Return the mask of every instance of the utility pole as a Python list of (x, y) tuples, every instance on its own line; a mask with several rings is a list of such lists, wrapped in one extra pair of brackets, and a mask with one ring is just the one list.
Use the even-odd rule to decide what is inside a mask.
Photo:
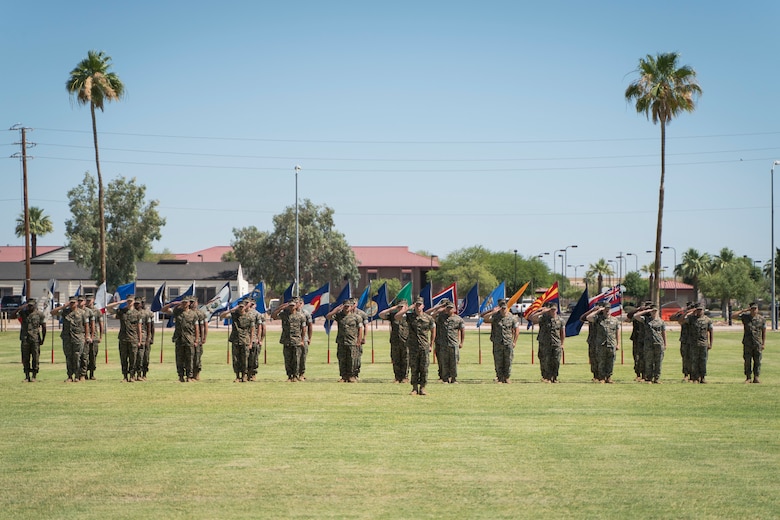
[(34, 146), (34, 143), (26, 143), (26, 130), (32, 130), (17, 123), (8, 130), (19, 130), (21, 134), (21, 143), (15, 143), (21, 145), (21, 153), (16, 153), (11, 157), (20, 157), (22, 163), (23, 185), (23, 211), (25, 238), (25, 293), (28, 298), (31, 294), (31, 273), (30, 250), (30, 229), (29, 212), (27, 172), (27, 148)]

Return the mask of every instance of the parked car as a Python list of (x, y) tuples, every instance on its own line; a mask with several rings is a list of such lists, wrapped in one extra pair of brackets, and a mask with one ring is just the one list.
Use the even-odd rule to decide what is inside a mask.
[(11, 313), (15, 312), (22, 304), (22, 295), (8, 295), (4, 296), (0, 299), (0, 312)]
[(522, 299), (522, 300), (512, 305), (510, 309), (510, 313), (517, 315), (523, 314), (532, 304), (535, 301), (532, 299)]

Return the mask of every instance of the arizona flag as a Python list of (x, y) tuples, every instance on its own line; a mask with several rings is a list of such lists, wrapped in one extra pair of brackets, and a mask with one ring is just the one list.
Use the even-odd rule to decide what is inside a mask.
[(540, 308), (546, 303), (551, 302), (559, 303), (559, 299), (558, 282), (556, 281), (545, 293), (534, 301), (524, 313), (524, 318), (528, 319), (529, 315)]
[(320, 288), (310, 293), (303, 295), (304, 308), (311, 314), (312, 318), (323, 316), (327, 314), (329, 307), (329, 282)]

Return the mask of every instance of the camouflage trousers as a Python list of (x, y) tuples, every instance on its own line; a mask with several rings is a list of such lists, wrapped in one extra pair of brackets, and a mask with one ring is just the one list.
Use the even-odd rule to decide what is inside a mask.
[(539, 347), (538, 354), (542, 379), (550, 381), (555, 381), (558, 379), (560, 363), (562, 354), (562, 350), (560, 346), (551, 346), (553, 345), (540, 344)]
[(244, 375), (248, 375), (249, 367), (249, 353), (247, 345), (239, 342), (234, 342), (232, 345), (232, 362), (233, 370), (237, 377)]
[(185, 344), (180, 339), (176, 344), (175, 354), (176, 358), (177, 373), (179, 377), (192, 377), (192, 364), (194, 353), (194, 345)]
[(600, 380), (605, 380), (612, 377), (614, 367), (615, 355), (616, 351), (614, 346), (597, 346), (597, 353), (598, 365), (596, 378)]
[(514, 352), (512, 345), (506, 345), (502, 343), (493, 343), (493, 349), (494, 365), (496, 376), (498, 382), (505, 382), (510, 378)]
[(408, 377), (409, 369), (409, 351), (404, 342), (398, 342), (394, 343), (391, 343), (390, 354), (391, 360), (393, 367), (394, 377), (395, 381), (401, 382)]
[(304, 349), (303, 345), (289, 344), (283, 345), (283, 353), (285, 368), (288, 378), (297, 377), (301, 374), (300, 369), (301, 361), (301, 357)]
[(453, 382), (457, 380), (457, 356), (458, 346), (445, 346), (439, 346), (439, 355), (438, 362), (440, 369), (440, 379), (446, 382)]
[(39, 369), (40, 355), (40, 344), (36, 341), (21, 341), (21, 358), (25, 375), (31, 374), (34, 376), (38, 373)]
[(644, 353), (644, 348), (643, 344), (636, 341), (632, 342), (632, 355), (634, 362), (634, 370), (637, 377), (643, 377), (645, 368)]
[(707, 364), (709, 351), (706, 345), (702, 346), (698, 345), (690, 345), (690, 378), (695, 381), (703, 379), (707, 373)]
[(63, 340), (63, 350), (66, 361), (66, 368), (68, 377), (79, 378), (81, 369), (80, 367), (81, 357), (81, 353), (84, 346), (83, 342), (79, 341), (74, 341), (71, 339)]
[(665, 347), (661, 345), (646, 344), (644, 347), (644, 358), (645, 362), (644, 377), (645, 381), (658, 381), (660, 377), (662, 363), (664, 356)]
[(684, 376), (691, 376), (693, 372), (693, 368), (692, 364), (693, 360), (693, 346), (685, 342), (681, 342), (680, 346), (680, 350), (682, 363), (682, 372)]
[(426, 347), (421, 347), (417, 346), (409, 348), (410, 380), (413, 388), (424, 388), (427, 384), (429, 364), (429, 349)]
[(759, 377), (761, 369), (762, 353), (760, 346), (755, 346), (743, 345), (744, 372), (747, 379), (751, 378), (751, 373), (753, 377)]
[(123, 375), (125, 379), (134, 375), (137, 367), (137, 361), (139, 348), (137, 341), (132, 341), (120, 340), (119, 345), (120, 362)]
[(96, 371), (97, 358), (99, 350), (99, 341), (91, 341), (85, 343), (82, 351), (80, 365), (81, 375), (86, 377), (88, 372), (89, 371)]

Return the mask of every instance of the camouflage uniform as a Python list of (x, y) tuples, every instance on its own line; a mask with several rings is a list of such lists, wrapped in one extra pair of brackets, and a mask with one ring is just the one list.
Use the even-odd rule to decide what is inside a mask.
[[(35, 307), (27, 306), (19, 311), (18, 315), (21, 319), (20, 337), (22, 362), (26, 380), (31, 381), (35, 381), (39, 370), (40, 350), (40, 346), (45, 338), (46, 330), (46, 318), (44, 314)], [(29, 301), (27, 305), (33, 305)]]
[(456, 382), (457, 378), (457, 358), (456, 354), (459, 349), (460, 343), (460, 331), (465, 329), (465, 325), (463, 319), (456, 314), (448, 315), (444, 312), (440, 312), (435, 318), (437, 331), (435, 342), (438, 352), (438, 362), (440, 369), (440, 379), (445, 382)]
[(708, 352), (710, 347), (709, 340), (709, 332), (713, 330), (712, 320), (704, 315), (700, 316), (691, 315), (686, 321), (689, 325), (688, 337), (689, 347), (690, 379), (693, 381), (703, 381), (706, 375), (707, 369)]
[(646, 381), (651, 382), (658, 383), (660, 378), (662, 363), (666, 347), (664, 343), (663, 334), (665, 330), (665, 323), (660, 317), (653, 319), (648, 315), (644, 315), (639, 318), (645, 318), (644, 323), (645, 334), (644, 341), (644, 352), (645, 364), (644, 377)]
[(289, 380), (298, 380), (300, 373), (300, 362), (304, 349), (304, 343), (305, 315), (300, 311), (293, 308), (286, 308), (279, 312), (279, 316), (282, 321), (282, 334), (280, 338), (280, 342), (283, 346), (283, 352), (286, 372)]
[(94, 373), (96, 365), (95, 360), (96, 356), (93, 352), (94, 346), (94, 333), (97, 329), (96, 319), (97, 320), (96, 311), (90, 307), (85, 307), (81, 309), (84, 313), (87, 321), (86, 326), (86, 330), (90, 339), (85, 341), (81, 354), (80, 361), (80, 377), (87, 378), (89, 370)]
[(232, 353), (233, 369), (237, 380), (247, 380), (249, 376), (249, 350), (253, 336), (253, 330), (255, 319), (251, 312), (247, 312), (243, 307), (236, 308), (231, 312), (232, 328), (230, 338), (232, 345)]
[(259, 368), (259, 355), (262, 348), (262, 331), (264, 328), (265, 316), (257, 311), (256, 309), (252, 309), (251, 314), (253, 326), (255, 329), (255, 340), (251, 346), (248, 362), (248, 368), (250, 379), (254, 380)]
[(360, 357), (362, 350), (362, 346), (358, 341), (359, 331), (363, 323), (362, 317), (356, 312), (347, 312), (344, 309), (334, 316), (334, 320), (338, 323), (337, 346), (337, 356), (339, 363), (340, 378), (346, 381), (354, 381), (358, 377), (360, 368)]
[[(693, 350), (691, 328), (690, 320), (685, 320), (680, 326), (680, 351), (682, 362), (682, 372), (685, 379), (692, 379), (692, 356)], [(679, 317), (683, 315), (686, 311), (682, 310), (671, 317), (671, 319), (677, 321)], [(686, 308), (691, 309), (690, 303)]]
[(151, 352), (151, 348), (154, 338), (154, 314), (151, 310), (143, 308), (141, 312), (142, 312), (143, 319), (142, 323), (146, 323), (146, 330), (142, 325), (142, 332), (147, 333), (142, 344), (144, 348), (143, 356), (140, 361), (141, 365), (141, 376), (145, 379), (149, 369)]
[(398, 311), (395, 310), (388, 313), (388, 320), (390, 320), (390, 355), (393, 368), (395, 381), (399, 382), (403, 382), (408, 378), (409, 370), (409, 353), (407, 345), (407, 340), (409, 332), (408, 324), (406, 320), (397, 321), (394, 319)]
[(539, 317), (538, 354), (542, 379), (552, 382), (557, 382), (562, 352), (562, 341), (560, 329), (565, 326), (563, 320), (558, 316), (554, 317), (546, 313)]
[(744, 328), (743, 341), (742, 339), (743, 347), (744, 371), (745, 375), (748, 380), (753, 376), (757, 382), (761, 370), (762, 352), (764, 348), (762, 344), (762, 335), (766, 328), (766, 320), (758, 313), (754, 318), (748, 311), (739, 315), (739, 319), (742, 321)]
[(418, 314), (411, 310), (405, 313), (404, 318), (408, 326), (409, 332), (407, 338), (407, 344), (411, 374), (410, 381), (414, 390), (426, 388), (429, 364), (430, 338), (431, 331), (435, 329), (435, 322), (429, 315), (424, 313)]
[(193, 354), (193, 359), (192, 363), (193, 369), (193, 377), (197, 380), (202, 369), (202, 365), (203, 345), (206, 340), (207, 326), (206, 313), (199, 308), (194, 309), (196, 316), (196, 326), (199, 327), (199, 340), (195, 346)]
[(176, 335), (176, 355), (177, 371), (180, 381), (193, 377), (193, 368), (192, 363), (196, 344), (199, 340), (198, 317), (194, 310), (177, 306), (173, 311), (173, 315), (177, 330)]
[(148, 367), (149, 349), (148, 343), (150, 339), (149, 327), (151, 326), (150, 316), (147, 311), (141, 304), (139, 307), (135, 309), (138, 312), (140, 328), (140, 344), (138, 348), (138, 353), (136, 359), (135, 373), (139, 379), (143, 378), (146, 372), (144, 365), (145, 362)]
[(619, 329), (619, 323), (617, 319), (609, 315), (605, 315), (600, 313), (594, 320), (597, 364), (597, 379), (604, 381), (610, 382), (614, 367), (614, 363), (617, 346), (617, 336)]
[(514, 340), (513, 338), (514, 330), (519, 328), (519, 323), (516, 317), (508, 311), (505, 316), (500, 316), (499, 311), (488, 317), (491, 324), (491, 334), (490, 338), (493, 346), (493, 350), (494, 364), (496, 376), (498, 382), (505, 383), (510, 378), (514, 352)]
[(596, 327), (590, 323), (584, 315), (580, 319), (580, 321), (588, 325), (588, 332), (587, 339), (589, 364), (594, 380), (598, 380), (601, 379), (599, 372), (599, 365), (597, 355), (596, 332)]
[(360, 345), (358, 345), (357, 358), (352, 361), (357, 364), (355, 366), (354, 377), (358, 378), (361, 369), (362, 361), (363, 349), (363, 345), (365, 344), (369, 329), (369, 318), (367, 314), (361, 309), (356, 307), (355, 312), (360, 318), (363, 328), (363, 334), (362, 339)]
[(76, 308), (72, 309), (69, 307), (63, 310), (61, 315), (63, 326), (61, 336), (63, 340), (63, 348), (66, 360), (66, 367), (69, 379), (77, 380), (80, 376), (81, 371), (80, 367), (81, 357), (81, 353), (84, 346), (86, 334), (87, 318), (85, 313), (82, 309)]
[(120, 322), (120, 328), (118, 336), (121, 367), (124, 379), (129, 381), (135, 379), (135, 372), (138, 366), (138, 353), (140, 340), (138, 327), (141, 317), (140, 313), (130, 305), (115, 310), (116, 317)]
[(306, 362), (309, 350), (310, 340), (308, 334), (308, 329), (313, 323), (313, 319), (310, 312), (302, 308), (301, 311), (304, 314), (306, 331), (304, 335), (304, 346), (301, 354), (300, 365), (300, 374), (301, 378), (305, 373), (306, 369)]

